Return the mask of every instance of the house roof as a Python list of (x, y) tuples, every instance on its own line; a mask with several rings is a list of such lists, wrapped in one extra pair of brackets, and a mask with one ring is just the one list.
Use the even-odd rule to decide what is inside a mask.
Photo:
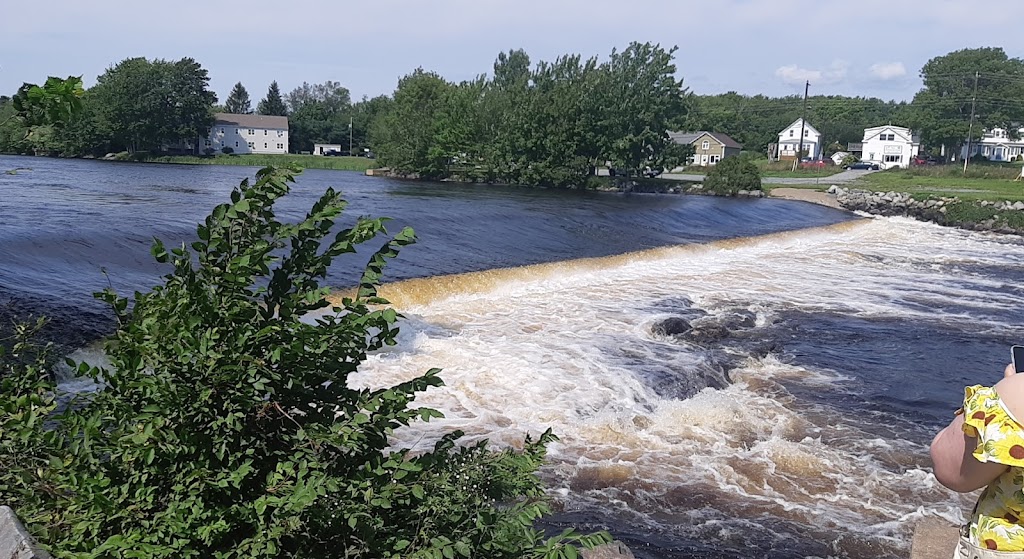
[(244, 114), (214, 113), (215, 125), (229, 125), (247, 128), (280, 129), (288, 129), (288, 118), (283, 116), (258, 115), (254, 114)]
[[(780, 136), (786, 131), (794, 127), (799, 128), (802, 118), (798, 118), (790, 125), (781, 131), (778, 135)], [(805, 123), (805, 130), (810, 131), (810, 134), (815, 134), (820, 135), (820, 132), (812, 125), (808, 122), (804, 121)]]
[(914, 135), (911, 129), (904, 127), (892, 125), (885, 125), (874, 127), (864, 129), (864, 136), (862, 141), (866, 142), (879, 136), (882, 132), (887, 130), (899, 136), (902, 141), (913, 143), (919, 143), (919, 139)]
[(670, 139), (677, 143), (684, 144), (691, 144), (704, 135), (710, 136), (727, 148), (731, 148), (742, 149), (742, 145), (737, 142), (726, 134), (718, 132), (699, 131), (695, 132), (674, 132), (670, 131), (669, 134)]
[(669, 131), (668, 134), (671, 140), (680, 144), (690, 144), (706, 132), (679, 132)]

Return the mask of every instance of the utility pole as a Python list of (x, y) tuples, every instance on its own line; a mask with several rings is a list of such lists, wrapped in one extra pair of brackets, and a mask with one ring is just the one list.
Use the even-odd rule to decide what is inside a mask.
[(963, 173), (966, 174), (971, 154), (970, 152), (971, 148), (971, 139), (973, 131), (973, 125), (975, 117), (975, 108), (976, 102), (979, 73), (976, 71), (974, 79), (974, 85), (972, 99), (971, 112), (968, 137), (967, 140), (967, 148), (965, 153)]
[(807, 81), (805, 85), (805, 90), (801, 120), (801, 126), (799, 148), (794, 162), (793, 171), (797, 169), (802, 159), (806, 118), (807, 103), (809, 87), (809, 81)]
[(354, 156), (353, 149), (353, 118), (350, 114), (350, 123), (349, 127), (350, 131), (349, 154), (350, 157)]

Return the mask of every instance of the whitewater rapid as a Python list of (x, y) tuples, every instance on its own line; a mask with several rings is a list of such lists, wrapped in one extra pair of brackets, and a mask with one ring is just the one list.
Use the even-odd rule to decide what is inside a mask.
[[(1015, 238), (966, 232), (900, 218), (878, 218), (814, 229), (600, 258), (399, 283), (384, 292), (406, 316), (398, 346), (372, 356), (349, 382), (358, 386), (385, 386), (403, 381), (432, 367), (442, 367), (446, 386), (423, 394), (416, 403), (440, 409), (447, 417), (400, 431), (398, 445), (425, 450), (440, 433), (461, 428), (471, 440), (487, 438), (499, 445), (518, 445), (524, 435), (552, 428), (561, 440), (552, 446), (545, 478), (567, 512), (599, 511), (626, 534), (656, 533), (659, 541), (711, 542), (710, 549), (801, 549), (801, 537), (824, 544), (837, 556), (897, 556), (907, 549), (912, 523), (928, 513), (959, 523), (970, 500), (939, 487), (929, 469), (926, 446), (936, 412), (917, 422), (913, 411), (873, 409), (869, 401), (845, 406), (844, 400), (865, 400), (857, 385), (859, 370), (794, 364), (784, 351), (788, 316), (832, 316), (861, 321), (895, 321), (1024, 339), (1024, 324), (1013, 315), (1024, 306), (1024, 293), (990, 270), (1005, 269), (1010, 274), (1024, 266), (1024, 246)], [(733, 326), (725, 339), (693, 341), (651, 333), (654, 325), (672, 315)], [(935, 382), (933, 398), (954, 403), (963, 384)], [(859, 352), (854, 341), (824, 340), (822, 351)], [(891, 369), (888, 383), (905, 384), (915, 371)], [(710, 385), (690, 395), (671, 390), (673, 385), (691, 386), (695, 379)], [(998, 369), (970, 372), (980, 383), (993, 382)], [(884, 340), (874, 340), (863, 351), (877, 351)], [(716, 387), (716, 378), (727, 374), (731, 381)], [(827, 394), (808, 400), (799, 394)]]

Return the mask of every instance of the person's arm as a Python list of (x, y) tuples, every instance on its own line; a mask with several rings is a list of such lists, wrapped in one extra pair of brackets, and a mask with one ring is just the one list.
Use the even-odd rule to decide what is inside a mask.
[[(964, 417), (961, 413), (933, 439), (930, 450), (935, 478), (947, 488), (959, 492), (970, 492), (986, 486), (1007, 470), (1008, 466), (994, 462), (980, 462), (972, 454), (977, 446), (977, 439), (966, 435), (963, 431)], [(1014, 417), (1021, 417), (1024, 412), (1024, 375), (1015, 375), (1011, 364), (1004, 372), (1004, 379), (995, 385), (995, 391)]]
[(951, 424), (941, 431), (933, 440), (930, 451), (935, 478), (943, 485), (951, 490), (964, 493), (974, 491), (989, 484), (1007, 470), (1008, 466), (993, 462), (980, 462), (972, 454), (977, 445), (977, 440), (966, 435), (962, 430), (964, 421), (962, 413), (956, 417)]

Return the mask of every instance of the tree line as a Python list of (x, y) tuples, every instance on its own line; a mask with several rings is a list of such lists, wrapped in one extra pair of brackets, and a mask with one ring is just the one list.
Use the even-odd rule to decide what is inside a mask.
[[(634, 173), (672, 168), (685, 160), (690, 150), (668, 141), (668, 130), (704, 130), (728, 133), (751, 152), (765, 153), (779, 132), (803, 114), (803, 98), (743, 94), (694, 95), (676, 75), (675, 48), (635, 43), (603, 61), (572, 54), (534, 64), (523, 49), (499, 53), (490, 74), (456, 83), (421, 68), (402, 78), (393, 94), (352, 102), (349, 90), (338, 82), (306, 83), (283, 95), (274, 81), (256, 107), (256, 113), (289, 116), (291, 151), (310, 152), (314, 143), (352, 144), (354, 150), (373, 149), (385, 164), (400, 172), (430, 178), (460, 177), (466, 179), (554, 186), (583, 186), (601, 165)], [(67, 156), (96, 155), (120, 151), (150, 151), (207, 135), (214, 112), (252, 113), (249, 91), (238, 82), (222, 106), (208, 87), (208, 72), (190, 57), (175, 61), (129, 58), (108, 69), (81, 98), (82, 108), (70, 121), (58, 125), (30, 126), (16, 117), (12, 98), (0, 97), (0, 153), (46, 153)], [(861, 140), (864, 128), (888, 123), (910, 127), (920, 134), (928, 152), (956, 153), (966, 139), (979, 140), (983, 130), (1001, 126), (1013, 137), (1024, 118), (1024, 62), (999, 48), (963, 49), (930, 59), (920, 71), (924, 86), (910, 102), (832, 95), (810, 96), (806, 117), (824, 136), (828, 154)]]
[(635, 172), (675, 167), (685, 159), (688, 150), (670, 141), (667, 132), (683, 125), (688, 109), (687, 92), (677, 74), (673, 59), (676, 48), (666, 49), (658, 45), (633, 43), (621, 52), (613, 51), (605, 62), (570, 54), (533, 66), (527, 53), (519, 49), (498, 55), (491, 75), (457, 83), (449, 82), (437, 74), (419, 69), (401, 79), (385, 111), (371, 124), (371, 141), (383, 164), (398, 170), (430, 178), (457, 177), (533, 185), (582, 186), (598, 166), (610, 161), (613, 166)]
[[(81, 107), (68, 119), (53, 123), (39, 124), (20, 117), (13, 97), (0, 97), (0, 153), (49, 154), (69, 157), (102, 155), (113, 152), (153, 152), (194, 141), (209, 134), (216, 112), (253, 113), (248, 92), (241, 83), (236, 84), (223, 105), (217, 104), (217, 95), (209, 89), (208, 71), (190, 57), (175, 61), (128, 58), (111, 67), (98, 77), (96, 85), (84, 91), (79, 100)], [(311, 151), (315, 142), (348, 144), (350, 137), (356, 147), (366, 147), (369, 124), (387, 98), (383, 96), (352, 103), (348, 89), (333, 81), (316, 84), (305, 83), (283, 96), (275, 80), (255, 108), (258, 114), (288, 116), (290, 125), (290, 145), (293, 152)]]

